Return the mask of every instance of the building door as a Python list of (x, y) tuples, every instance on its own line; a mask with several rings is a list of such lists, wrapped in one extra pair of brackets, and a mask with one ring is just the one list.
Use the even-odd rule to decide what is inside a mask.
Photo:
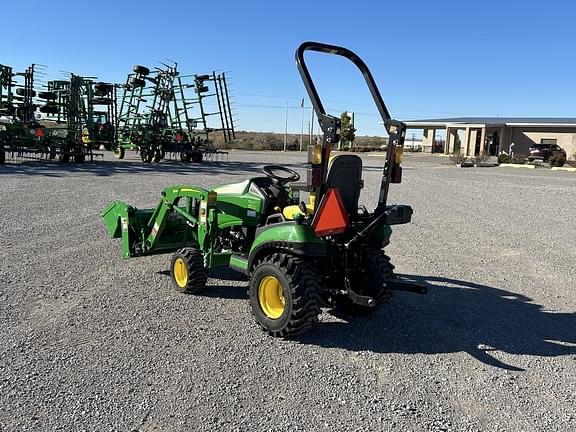
[(492, 156), (496, 156), (498, 152), (499, 148), (499, 132), (497, 131), (494, 131), (487, 133), (486, 142), (486, 146), (488, 150), (489, 155)]
[(476, 136), (475, 144), (475, 148), (474, 155), (480, 155), (481, 153), (481, 130), (479, 129), (475, 131), (477, 132), (476, 133), (475, 138)]

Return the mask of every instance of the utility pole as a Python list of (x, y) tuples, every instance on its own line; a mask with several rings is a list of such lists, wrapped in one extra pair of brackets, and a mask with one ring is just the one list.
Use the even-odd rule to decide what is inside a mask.
[(285, 122), (285, 126), (284, 143), (284, 151), (287, 151), (287, 138), (288, 120), (288, 102), (286, 102)]
[(313, 109), (312, 107), (311, 112), (310, 130), (309, 145), (313, 145), (314, 126), (314, 107)]
[(304, 98), (302, 98), (301, 105), (301, 123), (300, 142), (299, 151), (301, 152), (302, 150), (303, 144), (303, 140), (304, 120)]

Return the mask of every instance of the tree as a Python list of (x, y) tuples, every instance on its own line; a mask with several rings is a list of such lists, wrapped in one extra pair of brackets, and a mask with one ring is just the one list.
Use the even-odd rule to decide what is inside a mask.
[(353, 113), (343, 112), (340, 117), (341, 121), (341, 133), (340, 131), (341, 143), (343, 145), (352, 147), (355, 139), (355, 135), (356, 129), (353, 124)]

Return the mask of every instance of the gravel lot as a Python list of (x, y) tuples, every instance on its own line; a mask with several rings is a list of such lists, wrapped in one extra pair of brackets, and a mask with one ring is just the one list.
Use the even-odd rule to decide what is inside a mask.
[[(0, 431), (179, 431), (202, 430), (245, 431), (447, 431), (576, 431), (576, 224), (574, 220), (575, 173), (503, 168), (459, 169), (442, 157), (407, 155), (403, 183), (391, 189), (392, 201), (413, 205), (415, 212), (412, 224), (397, 227), (388, 251), (399, 272), (429, 284), (428, 296), (398, 292), (389, 303), (369, 317), (336, 316), (325, 310), (317, 329), (295, 341), (272, 339), (259, 330), (250, 313), (246, 293), (247, 281), (231, 271), (214, 272), (204, 296), (185, 296), (173, 290), (167, 274), (169, 255), (121, 260), (119, 243), (108, 238), (99, 212), (110, 200), (121, 199), (142, 208), (155, 205), (164, 186), (181, 183), (208, 185), (239, 180), (259, 172), (263, 164), (281, 162), (301, 170), (304, 156), (300, 154), (231, 152), (228, 161), (208, 161), (198, 166), (173, 163), (142, 165), (134, 154), (119, 162), (107, 154), (104, 162), (79, 166), (37, 163), (0, 166), (0, 190), (3, 211), (0, 233)], [(383, 158), (364, 154), (366, 186), (361, 201), (374, 208)]]

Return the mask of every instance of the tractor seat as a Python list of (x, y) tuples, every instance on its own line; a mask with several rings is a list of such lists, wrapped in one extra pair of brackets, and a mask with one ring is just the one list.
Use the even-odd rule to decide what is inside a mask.
[[(328, 174), (326, 182), (326, 189), (330, 188), (334, 188), (338, 189), (344, 206), (349, 215), (353, 215), (357, 214), (360, 191), (363, 187), (362, 174), (362, 161), (360, 157), (356, 155), (347, 154), (333, 156), (329, 162)], [(294, 215), (303, 214), (298, 205), (284, 207), (283, 212), (285, 219), (294, 219)], [(306, 214), (309, 215), (313, 213), (315, 196), (311, 193), (309, 202), (306, 206)]]
[(338, 189), (344, 206), (349, 215), (356, 215), (358, 211), (358, 205), (360, 192), (363, 187), (362, 174), (362, 161), (359, 156), (350, 154), (338, 155), (330, 160), (328, 174), (326, 182), (326, 190), (332, 188)]

